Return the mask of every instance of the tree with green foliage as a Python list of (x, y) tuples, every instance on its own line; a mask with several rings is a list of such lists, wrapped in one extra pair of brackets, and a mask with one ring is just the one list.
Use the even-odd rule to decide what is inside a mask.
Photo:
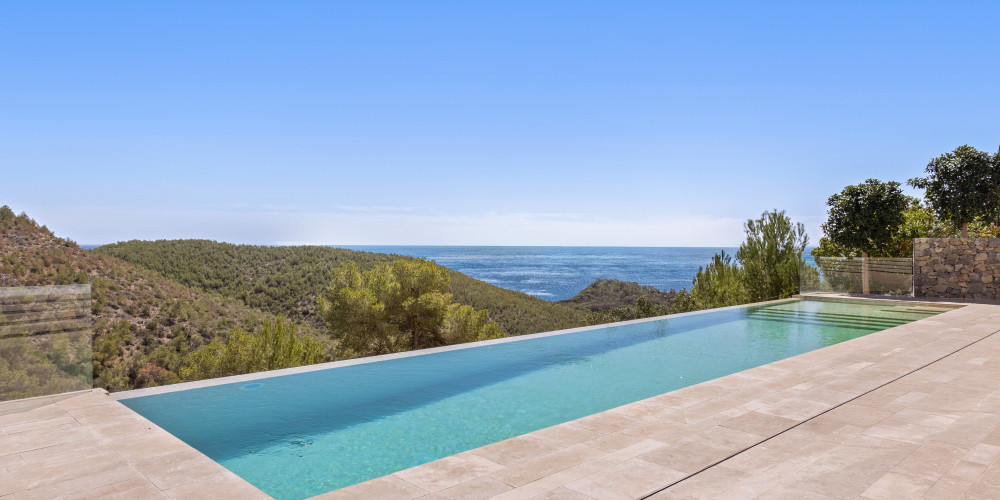
[(793, 223), (783, 210), (764, 211), (759, 219), (748, 219), (744, 225), (746, 239), (737, 250), (736, 259), (724, 252), (715, 255), (711, 263), (704, 268), (700, 268), (694, 280), (691, 293), (700, 308), (714, 308), (789, 297), (799, 291), (799, 271), (803, 263), (802, 254), (809, 240), (802, 223)]
[(238, 328), (231, 331), (224, 342), (217, 339), (204, 346), (191, 354), (179, 371), (183, 380), (197, 380), (301, 366), (319, 363), (330, 360), (323, 352), (323, 344), (312, 338), (298, 335), (296, 325), (281, 317), (272, 322), (266, 323), (255, 332), (251, 333)]
[(506, 337), (506, 333), (494, 322), (489, 320), (488, 311), (484, 310), (476, 310), (471, 306), (453, 303), (448, 306), (448, 310), (441, 326), (442, 336), (446, 344), (455, 344)]
[(443, 345), (463, 340), (483, 340), (502, 336), (499, 326), (471, 308), (452, 307), (452, 295), (448, 292), (450, 281), (448, 272), (443, 268), (423, 259), (398, 259), (390, 263), (379, 263), (364, 273), (354, 263), (344, 263), (335, 270), (333, 279), (324, 293), (317, 300), (318, 309), (338, 343), (338, 354), (345, 356), (363, 356), (399, 352)]
[(905, 221), (903, 213), (908, 204), (907, 197), (902, 193), (898, 182), (884, 182), (874, 179), (868, 179), (864, 183), (845, 187), (842, 192), (831, 196), (828, 200), (828, 221), (821, 226), (831, 242), (845, 248), (860, 251), (862, 255), (862, 273), (863, 293), (870, 293), (868, 274), (868, 254), (883, 254), (888, 252), (895, 236)]
[(732, 256), (723, 251), (713, 256), (712, 262), (703, 268), (699, 268), (693, 283), (691, 292), (700, 309), (723, 307), (747, 303), (749, 296), (745, 284), (743, 271)]
[[(868, 257), (912, 257), (913, 239), (918, 238), (943, 238), (959, 236), (954, 226), (940, 219), (935, 212), (918, 198), (906, 196), (907, 206), (903, 211), (903, 222), (893, 236), (890, 244), (881, 252), (872, 251)], [(861, 257), (860, 249), (842, 247), (825, 236), (819, 239), (819, 244), (810, 253), (815, 257)], [(987, 225), (976, 222), (969, 227), (977, 233), (987, 230)]]
[(802, 254), (808, 243), (808, 236), (802, 223), (793, 223), (784, 211), (773, 210), (762, 214), (760, 219), (747, 221), (744, 226), (746, 239), (737, 251), (736, 256), (741, 268), (741, 277), (749, 303), (781, 298), (789, 297), (799, 290), (799, 270), (802, 264)]
[(980, 218), (987, 218), (995, 220), (1000, 213), (1000, 152), (994, 155), (975, 149), (967, 145), (963, 145), (950, 152), (931, 160), (926, 167), (927, 176), (910, 179), (907, 184), (925, 190), (925, 199), (939, 217), (961, 227), (961, 237), (968, 237), (968, 225)]

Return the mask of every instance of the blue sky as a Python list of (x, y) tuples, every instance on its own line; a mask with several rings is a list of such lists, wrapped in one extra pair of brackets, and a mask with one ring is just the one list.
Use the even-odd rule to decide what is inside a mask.
[(993, 152), (1000, 144), (1000, 29), (1000, 4), (993, 2), (504, 2), (210, 2), (3, 2), (0, 11), (0, 203), (28, 213), (60, 234), (86, 244), (121, 240), (195, 237), (248, 243), (732, 246), (743, 240), (742, 222), (770, 208), (784, 209), (818, 241), (828, 196), (867, 177), (901, 181), (920, 174), (929, 159), (965, 143)]

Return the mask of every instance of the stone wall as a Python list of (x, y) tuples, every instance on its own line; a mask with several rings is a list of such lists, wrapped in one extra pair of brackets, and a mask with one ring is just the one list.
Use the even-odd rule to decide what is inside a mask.
[(1000, 299), (1000, 238), (916, 238), (914, 242), (914, 296), (919, 297), (932, 297), (986, 299)]

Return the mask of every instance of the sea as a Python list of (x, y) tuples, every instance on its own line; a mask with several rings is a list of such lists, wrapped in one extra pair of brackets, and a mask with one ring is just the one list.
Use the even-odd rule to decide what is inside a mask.
[(720, 251), (735, 255), (736, 248), (720, 247), (599, 247), (503, 246), (341, 246), (341, 248), (424, 258), (472, 277), (500, 287), (523, 292), (546, 300), (555, 301), (571, 298), (597, 279), (606, 278), (635, 282), (664, 290), (690, 288), (698, 269), (710, 263), (713, 256)]

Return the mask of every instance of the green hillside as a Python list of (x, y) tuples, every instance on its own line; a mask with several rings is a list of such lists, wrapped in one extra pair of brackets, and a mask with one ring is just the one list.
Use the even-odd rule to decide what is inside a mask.
[[(407, 257), (318, 246), (267, 246), (239, 245), (203, 240), (162, 240), (158, 241), (130, 241), (99, 247), (91, 253), (116, 258), (156, 272), (181, 284), (240, 300), (247, 306), (282, 315), (323, 330), (325, 326), (316, 313), (316, 297), (330, 282), (334, 268), (344, 262), (355, 262), (363, 271), (379, 263)], [(457, 302), (485, 310), (508, 334), (517, 335), (574, 327), (584, 324), (586, 313), (581, 310), (482, 282), (450, 269), (451, 292)]]
[[(274, 314), (248, 307), (244, 302), (184, 285), (145, 268), (102, 254), (83, 250), (71, 241), (57, 237), (26, 215), (15, 216), (9, 207), (0, 207), (0, 287), (45, 285), (91, 284), (91, 307), (93, 315), (93, 365), (94, 385), (114, 391), (178, 382), (180, 369), (188, 362), (190, 355), (214, 340), (226, 338), (236, 327), (251, 332), (277, 320)], [(298, 331), (326, 343), (329, 355), (334, 350), (324, 331), (307, 324), (299, 324)], [(0, 371), (24, 367), (24, 359), (4, 359), (16, 352), (0, 348)], [(33, 382), (30, 376), (18, 383), (25, 387), (7, 388), (13, 391), (30, 392)]]

